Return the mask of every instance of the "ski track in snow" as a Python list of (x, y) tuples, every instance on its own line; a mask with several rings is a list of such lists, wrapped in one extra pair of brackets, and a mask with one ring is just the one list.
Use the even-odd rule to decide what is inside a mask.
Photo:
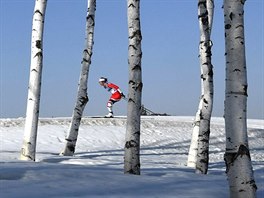
[[(208, 175), (200, 175), (194, 174), (194, 170), (185, 166), (191, 139), (193, 117), (159, 116), (155, 117), (143, 116), (141, 123), (141, 176), (123, 175), (123, 149), (125, 142), (126, 119), (122, 117), (110, 119), (84, 117), (80, 126), (75, 155), (71, 157), (58, 155), (64, 146), (68, 128), (71, 118), (41, 118), (39, 122), (37, 145), (36, 162), (26, 162), (18, 160), (23, 138), (24, 118), (12, 119), (0, 119), (0, 194), (1, 198), (34, 196), (43, 197), (159, 197), (204, 197), (228, 197), (228, 187), (225, 172), (225, 165), (223, 160), (225, 148), (224, 118), (212, 118), (211, 124), (210, 147), (210, 161)], [(264, 120), (248, 120), (248, 131), (250, 151), (256, 181), (258, 188), (258, 197), (264, 197)]]

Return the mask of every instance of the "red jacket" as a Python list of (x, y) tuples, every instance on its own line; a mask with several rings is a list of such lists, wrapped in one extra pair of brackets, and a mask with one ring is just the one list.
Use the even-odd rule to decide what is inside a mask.
[(112, 83), (106, 83), (106, 87), (105, 87), (108, 91), (112, 93), (111, 97), (109, 98), (116, 101), (120, 100), (122, 95), (122, 91), (120, 90), (118, 86)]

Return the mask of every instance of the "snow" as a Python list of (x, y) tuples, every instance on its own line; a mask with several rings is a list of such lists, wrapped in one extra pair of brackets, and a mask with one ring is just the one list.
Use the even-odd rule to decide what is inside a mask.
[[(0, 119), (0, 198), (46, 197), (132, 197), (147, 197), (164, 198), (168, 197), (191, 198), (201, 197), (206, 198), (225, 198), (230, 196), (225, 171), (225, 165), (223, 159), (225, 145), (224, 122), (223, 118), (213, 118), (211, 124), (210, 157), (209, 171), (207, 175), (201, 175), (195, 174), (192, 168), (186, 167), (187, 156), (191, 138), (193, 118), (172, 116), (142, 117), (141, 134), (141, 176), (123, 174), (123, 152), (126, 124), (126, 120), (123, 116), (111, 119), (85, 117), (80, 127), (75, 156), (67, 157), (58, 155), (64, 146), (64, 141), (70, 122), (70, 118), (44, 118), (40, 119), (38, 132), (36, 162), (29, 162), (18, 160), (22, 144), (24, 129), (24, 118), (10, 119)], [(248, 132), (250, 149), (255, 178), (258, 188), (257, 197), (264, 198), (264, 120), (248, 120)]]

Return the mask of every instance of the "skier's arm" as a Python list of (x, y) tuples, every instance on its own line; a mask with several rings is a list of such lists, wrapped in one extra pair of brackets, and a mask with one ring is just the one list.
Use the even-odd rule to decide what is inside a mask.
[(117, 90), (121, 95), (122, 98), (126, 98), (126, 97), (120, 89), (117, 89)]
[(108, 83), (108, 88), (114, 89), (117, 90), (120, 88), (118, 86), (112, 83)]
[(114, 89), (118, 91), (121, 95), (121, 97), (125, 98), (125, 96), (122, 91), (117, 85), (110, 83), (108, 85), (109, 89)]

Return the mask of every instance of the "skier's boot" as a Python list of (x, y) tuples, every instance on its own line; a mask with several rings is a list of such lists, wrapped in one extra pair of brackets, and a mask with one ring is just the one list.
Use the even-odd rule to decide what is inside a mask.
[(113, 112), (109, 112), (105, 117), (106, 118), (113, 118)]

